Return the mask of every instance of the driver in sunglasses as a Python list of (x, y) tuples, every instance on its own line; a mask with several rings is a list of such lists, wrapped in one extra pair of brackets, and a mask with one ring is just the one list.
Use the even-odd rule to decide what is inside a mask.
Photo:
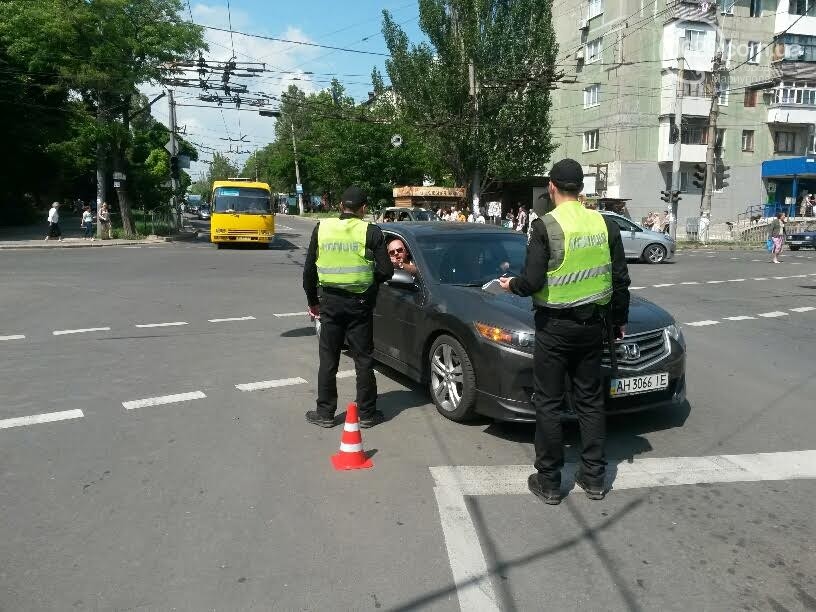
[(416, 277), (417, 273), (417, 269), (415, 264), (411, 262), (411, 258), (406, 246), (401, 239), (396, 238), (389, 241), (387, 245), (387, 252), (395, 269), (402, 269)]

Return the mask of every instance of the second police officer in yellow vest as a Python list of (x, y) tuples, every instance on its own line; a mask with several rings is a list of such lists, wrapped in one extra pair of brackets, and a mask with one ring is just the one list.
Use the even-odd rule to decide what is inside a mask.
[(377, 390), (373, 367), (373, 313), (379, 284), (391, 278), (394, 270), (386, 250), (385, 239), (380, 228), (363, 220), (366, 210), (367, 196), (358, 187), (352, 186), (344, 192), (341, 203), (342, 211), (340, 217), (321, 220), (313, 232), (304, 267), (303, 282), (310, 313), (320, 319), (318, 390), (316, 409), (306, 413), (306, 421), (324, 427), (334, 427), (337, 398), (336, 376), (343, 344), (347, 341), (355, 362), (357, 388), (356, 399), (359, 410), (361, 427), (371, 427), (383, 421), (383, 412), (376, 410)]
[(536, 410), (535, 471), (528, 480), (530, 490), (550, 505), (561, 502), (561, 472), (564, 462), (561, 410), (565, 395), (565, 377), (570, 377), (581, 438), (581, 460), (575, 480), (591, 499), (602, 499), (605, 494), (605, 392), (601, 369), (604, 329), (603, 320), (611, 319), (616, 337), (623, 337), (628, 317), (630, 282), (619, 227), (614, 221), (584, 207), (577, 199), (583, 187), (583, 171), (578, 161), (564, 159), (555, 164), (550, 172), (549, 195), (556, 209), (534, 221), (530, 236), (524, 272), (519, 277), (499, 279), (504, 289), (522, 296), (532, 296), (535, 308), (536, 336), (534, 354), (534, 406)]

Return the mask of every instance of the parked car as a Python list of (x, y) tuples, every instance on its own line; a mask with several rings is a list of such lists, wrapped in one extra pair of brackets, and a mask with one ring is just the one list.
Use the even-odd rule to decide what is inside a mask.
[(796, 232), (786, 235), (785, 241), (791, 251), (797, 251), (801, 248), (812, 248), (816, 249), (816, 230), (806, 230), (804, 231)]
[(198, 208), (197, 215), (198, 220), (209, 220), (211, 217), (210, 207), (202, 205)]
[[(491, 225), (429, 223), (395, 224), (383, 225), (386, 238), (402, 238), (419, 270), (416, 279), (403, 270), (396, 271), (392, 280), (381, 287), (374, 315), (374, 358), (417, 381), (428, 384), (432, 400), (441, 414), (454, 421), (465, 421), (478, 414), (506, 421), (532, 422), (534, 321), (531, 298), (485, 292), (481, 286), (507, 270), (511, 275), (520, 273), (526, 253), (526, 235)], [(633, 295), (626, 337), (616, 345), (618, 373), (612, 376), (608, 350), (603, 357), (606, 410), (610, 415), (677, 406), (685, 401), (685, 341), (676, 322), (668, 312), (645, 299)], [(568, 396), (564, 405), (567, 416), (571, 412), (572, 398)]]
[(605, 216), (614, 220), (620, 228), (622, 240), (627, 259), (636, 259), (655, 264), (670, 260), (674, 257), (676, 249), (676, 242), (666, 234), (649, 230), (618, 214), (606, 211), (599, 211)]
[(402, 207), (388, 207), (383, 210), (382, 219), (386, 222), (392, 222), (429, 221), (439, 221), (438, 217), (431, 211), (423, 208), (415, 207), (408, 208)]

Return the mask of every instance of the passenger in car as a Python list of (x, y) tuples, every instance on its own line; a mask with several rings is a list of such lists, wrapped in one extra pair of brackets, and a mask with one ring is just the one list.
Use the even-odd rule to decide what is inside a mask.
[(406, 246), (402, 240), (398, 238), (393, 238), (387, 244), (387, 252), (395, 269), (402, 269), (409, 273), (415, 278), (417, 274), (417, 270), (416, 266), (411, 260), (410, 254)]

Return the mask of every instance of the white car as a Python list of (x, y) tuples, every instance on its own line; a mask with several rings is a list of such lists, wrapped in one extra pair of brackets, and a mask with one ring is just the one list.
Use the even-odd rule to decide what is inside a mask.
[(671, 237), (661, 232), (656, 232), (645, 228), (620, 215), (607, 211), (598, 211), (605, 216), (614, 220), (620, 228), (625, 254), (628, 259), (636, 259), (655, 264), (670, 260), (674, 257), (676, 249), (676, 243)]

